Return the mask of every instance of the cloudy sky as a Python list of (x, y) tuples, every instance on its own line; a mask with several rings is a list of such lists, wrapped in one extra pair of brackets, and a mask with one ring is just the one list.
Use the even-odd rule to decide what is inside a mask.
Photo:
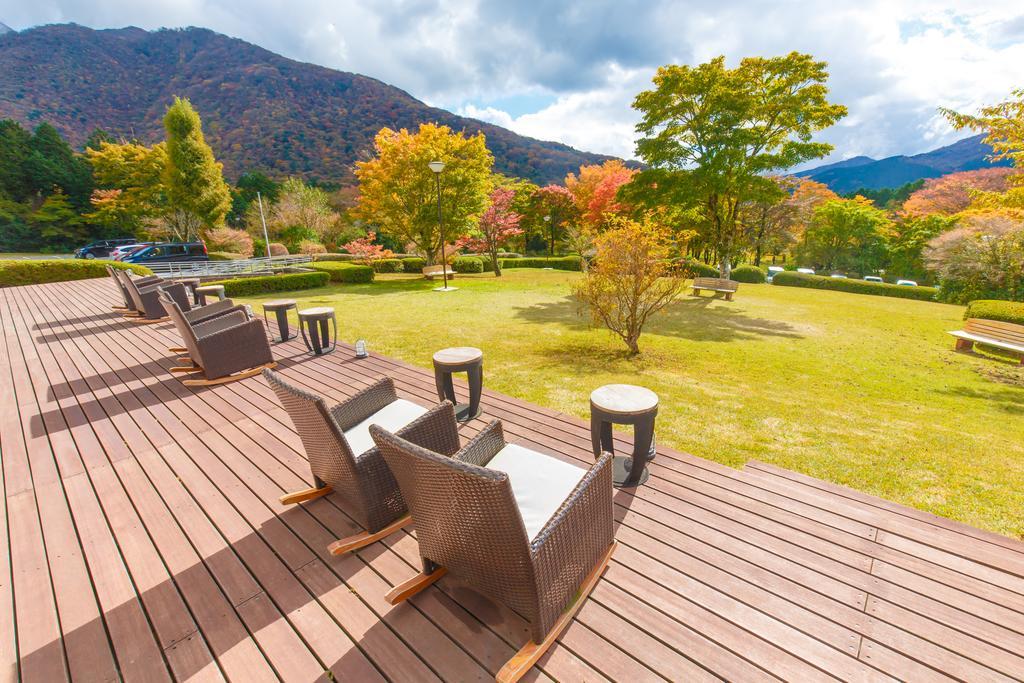
[(562, 141), (582, 149), (628, 157), (633, 156), (634, 95), (647, 87), (657, 66), (668, 63), (697, 63), (723, 53), (733, 63), (744, 56), (804, 51), (830, 63), (832, 99), (848, 106), (850, 115), (822, 137), (836, 145), (835, 160), (861, 154), (877, 157), (925, 151), (964, 136), (951, 130), (935, 110), (940, 105), (968, 110), (1005, 97), (1013, 87), (1024, 87), (1024, 5), (1019, 1), (896, 0), (820, 2), (697, 0), (693, 2), (607, 0), (362, 0), (0, 0), (0, 20), (17, 30), (43, 23), (74, 22), (97, 28), (134, 25), (149, 29), (165, 26), (203, 26), (252, 42), (292, 58), (369, 75), (397, 86), (431, 104), (497, 123), (532, 137)]

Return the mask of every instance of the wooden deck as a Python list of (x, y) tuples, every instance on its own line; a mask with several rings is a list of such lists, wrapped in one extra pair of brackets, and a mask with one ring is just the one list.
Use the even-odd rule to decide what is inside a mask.
[[(388, 589), (418, 571), (415, 533), (401, 533), (346, 558), (325, 555), (327, 543), (356, 530), (337, 495), (285, 509), (276, 501), (282, 493), (307, 486), (311, 476), (291, 423), (261, 378), (193, 392), (166, 371), (174, 364), (166, 348), (179, 343), (170, 325), (134, 326), (109, 310), (116, 294), (108, 279), (0, 290), (0, 386), (3, 501), (0, 562), (0, 678), (30, 681), (208, 679), (304, 681), (329, 678), (358, 681), (488, 680), (527, 638), (523, 620), (447, 578), (406, 604), (391, 608), (382, 598)], [(589, 602), (527, 680), (754, 680), (885, 679), (986, 681), (1024, 679), (1024, 544), (756, 462), (739, 471), (661, 447), (647, 486), (614, 496), (619, 550)], [(436, 401), (431, 373), (384, 357), (355, 360), (346, 349), (314, 360), (292, 341), (274, 348), (286, 378), (338, 401), (383, 374), (393, 376), (403, 396), (427, 405)], [(588, 427), (577, 419), (485, 391), (484, 419), (501, 418), (511, 439), (580, 463), (591, 461)], [(461, 429), (466, 439), (485, 423), (479, 419)]]

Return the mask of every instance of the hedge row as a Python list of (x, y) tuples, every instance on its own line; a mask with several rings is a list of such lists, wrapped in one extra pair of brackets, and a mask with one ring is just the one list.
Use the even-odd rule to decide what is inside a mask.
[(97, 260), (49, 259), (32, 260), (28, 259), (0, 260), (0, 287), (5, 287), (98, 278), (107, 276), (105, 265), (110, 265), (121, 270), (129, 270), (138, 275), (151, 275), (152, 271), (144, 266), (117, 262)]
[(685, 276), (693, 278), (700, 277), (720, 278), (720, 269), (692, 258), (680, 259), (677, 263), (680, 270)]
[(512, 268), (552, 268), (557, 270), (576, 271), (580, 271), (582, 260), (580, 256), (576, 255), (561, 257), (551, 257), (551, 258), (539, 257), (507, 258), (499, 259), (501, 268), (505, 269)]
[(836, 278), (785, 271), (776, 274), (773, 278), (773, 285), (801, 287), (873, 295), (929, 301), (935, 300), (938, 288), (920, 286), (916, 287), (863, 281), (863, 280)]
[(326, 262), (315, 262), (304, 265), (309, 268), (327, 274), (331, 282), (344, 283), (368, 283), (374, 280), (374, 271), (370, 266), (345, 262), (328, 261)]
[(257, 295), (265, 293), (310, 289), (325, 286), (330, 278), (326, 272), (308, 272), (241, 278), (221, 281), (207, 284), (219, 284), (224, 286), (226, 297), (236, 297)]
[(404, 265), (402, 260), (395, 258), (390, 258), (386, 259), (380, 259), (372, 261), (372, 271), (379, 273), (397, 273), (404, 272)]
[(976, 300), (969, 303), (964, 314), (964, 319), (973, 318), (1000, 321), (1024, 325), (1024, 303), (999, 300)]
[(427, 263), (423, 257), (407, 257), (402, 259), (401, 259), (403, 266), (403, 271), (407, 273), (420, 273)]
[(766, 275), (764, 271), (755, 266), (748, 265), (744, 265), (733, 269), (730, 274), (730, 279), (738, 282), (747, 283), (766, 283)]
[[(484, 264), (484, 260), (478, 256), (458, 256), (452, 260), (451, 267), (457, 273), (483, 273), (485, 269)], [(490, 260), (489, 257), (487, 260), (489, 265)]]
[(209, 261), (222, 261), (241, 260), (250, 258), (245, 255), (231, 252), (214, 251), (208, 253)]

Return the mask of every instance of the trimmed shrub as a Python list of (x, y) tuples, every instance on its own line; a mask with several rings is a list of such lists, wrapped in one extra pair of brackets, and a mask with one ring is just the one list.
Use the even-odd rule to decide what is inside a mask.
[(686, 258), (678, 260), (677, 266), (685, 277), (691, 278), (704, 277), (721, 278), (720, 270), (716, 267), (702, 262), (692, 258)]
[(289, 255), (289, 250), (284, 244), (272, 242), (269, 246), (271, 256), (285, 256)]
[(374, 280), (374, 271), (370, 266), (345, 262), (328, 261), (326, 262), (316, 262), (304, 265), (311, 269), (328, 274), (330, 281), (338, 283), (368, 283)]
[(801, 287), (882, 296), (928, 301), (934, 301), (938, 290), (934, 287), (927, 287), (921, 286), (915, 287), (881, 283), (868, 282), (863, 280), (836, 278), (787, 271), (776, 274), (773, 278), (773, 285)]
[(1024, 303), (1000, 300), (976, 300), (969, 303), (965, 311), (964, 319), (973, 318), (1007, 322), (1016, 324), (1024, 325)]
[(387, 259), (379, 259), (372, 261), (372, 271), (379, 273), (399, 273), (404, 271), (403, 262), (399, 259), (389, 258)]
[(325, 286), (330, 279), (327, 273), (317, 272), (306, 272), (242, 278), (221, 281), (206, 284), (217, 284), (225, 286), (225, 296), (230, 297), (250, 296), (266, 293), (310, 289)]
[(210, 261), (225, 261), (245, 259), (247, 257), (241, 254), (229, 252), (217, 251), (212, 251), (207, 254)]
[(738, 282), (747, 283), (766, 283), (766, 276), (764, 271), (756, 266), (744, 265), (733, 269), (730, 275), (730, 279)]
[(498, 250), (498, 259), (508, 258), (512, 258), (517, 259), (523, 257), (522, 254), (511, 252), (505, 252)]
[(503, 269), (514, 268), (552, 268), (557, 270), (576, 271), (580, 271), (582, 259), (577, 254), (563, 257), (529, 257), (500, 259), (500, 264)]
[(298, 246), (298, 252), (301, 254), (310, 255), (323, 254), (327, 253), (326, 247), (318, 242), (311, 240), (301, 240)]
[(483, 267), (483, 272), (493, 272), (494, 270), (493, 263), (490, 254), (477, 254), (476, 257), (480, 259), (482, 263)]
[(98, 278), (107, 276), (105, 265), (110, 265), (121, 270), (129, 270), (137, 275), (151, 275), (152, 271), (144, 266), (119, 262), (99, 260), (47, 259), (32, 260), (27, 259), (0, 260), (0, 287), (5, 287)]
[(358, 258), (356, 255), (345, 253), (325, 253), (321, 254), (313, 254), (313, 260), (318, 262), (323, 261), (348, 262), (354, 261)]
[(403, 271), (407, 273), (420, 273), (426, 264), (425, 259), (420, 257), (407, 257), (402, 259), (401, 259), (403, 266)]
[(476, 256), (456, 256), (451, 263), (452, 267), (456, 273), (480, 273), (484, 272), (483, 260)]

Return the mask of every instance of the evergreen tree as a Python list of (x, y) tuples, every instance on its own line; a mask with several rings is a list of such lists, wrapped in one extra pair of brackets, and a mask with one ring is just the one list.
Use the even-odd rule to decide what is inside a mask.
[(166, 132), (167, 163), (163, 173), (172, 213), (167, 217), (167, 224), (178, 239), (192, 239), (197, 238), (201, 230), (221, 227), (231, 206), (231, 194), (223, 178), (222, 165), (216, 161), (203, 136), (200, 117), (187, 99), (175, 98), (175, 102), (168, 108), (163, 120)]
[(30, 217), (31, 223), (38, 227), (40, 236), (45, 240), (48, 246), (73, 247), (88, 239), (88, 233), (81, 217), (71, 205), (67, 196), (62, 190), (58, 188), (48, 196), (41, 206)]
[(0, 122), (0, 195), (16, 201), (23, 201), (32, 194), (25, 173), (25, 165), (31, 152), (30, 145), (31, 135), (15, 121), (3, 118)]

